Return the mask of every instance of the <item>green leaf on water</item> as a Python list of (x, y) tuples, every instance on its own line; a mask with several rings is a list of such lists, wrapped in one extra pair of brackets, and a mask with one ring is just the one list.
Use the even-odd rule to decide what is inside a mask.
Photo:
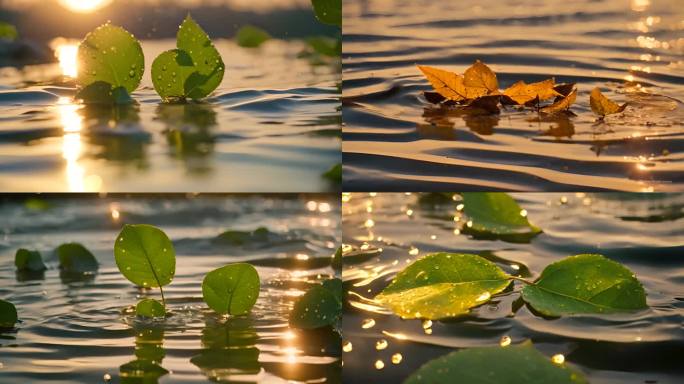
[(467, 313), (471, 308), (486, 303), (493, 295), (502, 291), (510, 284), (509, 276), (495, 264), (477, 255), (449, 253), (434, 253), (426, 256), (414, 262), (397, 274), (389, 286), (376, 296), (376, 300), (403, 318), (415, 318), (438, 319), (453, 317)]
[(251, 265), (247, 263), (234, 263), (222, 267), (207, 273), (202, 283), (203, 298), (210, 308), (220, 314), (241, 315), (248, 313), (256, 302), (259, 295), (260, 283), (259, 276), (256, 269)]
[(66, 243), (59, 246), (55, 251), (59, 259), (60, 265), (60, 269), (65, 272), (85, 273), (98, 271), (98, 262), (94, 255), (82, 245), (78, 243)]
[(182, 24), (177, 35), (177, 49), (164, 52), (155, 59), (152, 66), (152, 79), (155, 89), (163, 99), (167, 101), (184, 100), (188, 98), (197, 100), (206, 97), (218, 87), (223, 79), (225, 66), (219, 53), (204, 30), (188, 15)]
[(341, 40), (323, 36), (317, 37), (311, 37), (306, 39), (307, 44), (316, 52), (322, 55), (332, 57), (336, 57), (341, 56)]
[(154, 317), (161, 317), (165, 316), (166, 311), (162, 303), (154, 299), (147, 298), (139, 301), (136, 306), (136, 315), (140, 316), (153, 318)]
[(131, 99), (127, 96), (138, 88), (143, 75), (144, 69), (144, 57), (140, 43), (132, 34), (120, 27), (107, 23), (90, 32), (80, 44), (78, 50), (78, 69), (77, 83), (80, 89), (77, 98), (81, 98), (87, 103), (130, 103)]
[(114, 248), (115, 261), (121, 273), (130, 281), (138, 286), (147, 288), (165, 286), (171, 282), (175, 274), (175, 267), (176, 263), (174, 247), (167, 235), (161, 230), (151, 225), (139, 224), (135, 225), (125, 225), (117, 237)]
[(322, 22), (327, 24), (331, 24), (339, 26), (343, 25), (342, 24), (342, 0), (311, 0), (313, 8), (317, 18)]
[(15, 265), (17, 270), (24, 271), (32, 271), (37, 272), (46, 270), (47, 268), (43, 262), (40, 252), (28, 250), (23, 248), (18, 250), (15, 255)]
[(473, 348), (456, 351), (428, 362), (412, 374), (403, 384), (409, 384), (432, 383), (430, 384), (453, 383), (456, 377), (459, 382), (474, 384), (488, 384), (492, 383), (509, 384), (523, 383), (528, 384), (584, 384), (588, 383), (582, 374), (563, 364), (555, 364), (547, 357), (535, 349), (530, 341), (518, 345), (503, 347), (493, 347)]
[(333, 165), (330, 169), (323, 174), (323, 177), (333, 182), (341, 184), (342, 180), (342, 165), (343, 164), (340, 163)]
[(239, 46), (250, 48), (258, 47), (266, 41), (268, 41), (271, 37), (266, 31), (260, 28), (250, 25), (246, 25), (239, 29), (236, 35), (236, 41)]
[(527, 285), (522, 290), (522, 298), (537, 311), (544, 315), (551, 316), (560, 316), (566, 314), (600, 314), (640, 310), (648, 308), (644, 288), (631, 271), (622, 265), (601, 255), (593, 254), (583, 254), (565, 258), (546, 267), (534, 285)]
[(270, 232), (266, 227), (260, 227), (252, 231), (227, 230), (217, 236), (215, 241), (219, 243), (228, 244), (235, 246), (239, 246), (255, 242), (264, 242), (268, 241)]
[(541, 233), (541, 229), (531, 224), (526, 217), (526, 213), (509, 194), (497, 192), (474, 192), (462, 194), (464, 208), (464, 212), (469, 218), (471, 225), (463, 227), (463, 232), (472, 235), (476, 238), (493, 239), (515, 242), (527, 242), (532, 238)]
[(343, 264), (342, 259), (342, 247), (340, 246), (333, 255), (331, 264), (332, 268), (336, 270), (336, 271), (340, 271), (342, 267)]
[(18, 319), (16, 310), (15, 306), (11, 303), (7, 301), (0, 299), (0, 328), (10, 328), (14, 326)]
[(11, 24), (4, 22), (0, 22), (0, 39), (4, 39), (6, 40), (13, 41), (17, 39), (19, 35), (17, 30), (15, 26)]
[(290, 314), (289, 323), (291, 327), (302, 329), (313, 329), (335, 324), (342, 313), (342, 281), (339, 279), (332, 279), (324, 281), (322, 285), (316, 285), (311, 288), (295, 302), (293, 309)]

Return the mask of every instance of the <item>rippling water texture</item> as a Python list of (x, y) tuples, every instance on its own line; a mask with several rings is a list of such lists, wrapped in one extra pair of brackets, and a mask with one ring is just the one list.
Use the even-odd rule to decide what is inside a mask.
[(161, 52), (175, 47), (175, 40), (142, 41), (147, 69), (140, 88), (133, 95), (138, 105), (114, 108), (86, 107), (69, 102), (76, 91), (72, 83), (63, 83), (60, 68), (57, 64), (0, 69), (0, 188), (4, 191), (30, 191), (41, 192), (86, 191), (133, 192), (137, 191), (266, 192), (315, 192), (338, 189), (336, 185), (321, 176), (340, 160), (339, 64), (313, 65), (308, 59), (297, 57), (304, 48), (302, 42), (269, 41), (258, 49), (244, 49), (227, 40), (218, 40), (216, 44), (226, 64), (226, 74), (222, 84), (211, 97), (199, 104), (164, 105), (153, 88), (150, 76), (150, 64)]
[[(607, 189), (631, 191), (684, 190), (684, 8), (679, 0), (567, 0), (446, 1), (420, 0), (349, 0), (344, 7), (343, 65), (345, 190), (431, 190), (435, 189), (572, 190)], [(573, 117), (543, 118), (533, 111), (509, 108), (498, 115), (475, 115), (433, 107), (421, 94), (431, 88), (415, 64), (431, 65), (461, 73), (478, 58), (495, 70), (502, 90), (520, 79), (530, 83), (554, 76), (557, 82), (576, 82), (579, 91)], [(610, 99), (631, 104), (623, 114), (611, 116), (599, 124), (589, 108), (589, 92), (598, 85)]]
[[(43, 211), (28, 210), (20, 199), (5, 199), (0, 206), (4, 234), (0, 241), (0, 297), (16, 304), (21, 322), (15, 331), (0, 333), (0, 382), (100, 383), (108, 373), (113, 383), (140, 382), (121, 378), (126, 375), (145, 373), (152, 376), (162, 368), (168, 371), (159, 381), (163, 383), (197, 383), (212, 380), (250, 382), (339, 382), (340, 338), (333, 330), (303, 333), (289, 329), (287, 319), (295, 297), (303, 293), (311, 282), (330, 277), (335, 272), (329, 267), (330, 257), (340, 240), (339, 215), (339, 197), (310, 196), (299, 199), (200, 196), (193, 198), (85, 198), (48, 199), (53, 208)], [(158, 291), (140, 291), (119, 273), (113, 257), (113, 242), (123, 223), (148, 223), (161, 227), (173, 241), (177, 256), (175, 279), (164, 290), (172, 316), (163, 322), (138, 321), (127, 309), (143, 296), (159, 297)], [(255, 264), (261, 279), (260, 297), (249, 316), (225, 319), (211, 311), (202, 300), (201, 281), (206, 273), (225, 264), (240, 261)], [(77, 279), (61, 276), (51, 252), (58, 244), (69, 241), (81, 242), (95, 254), (100, 264), (99, 272), (89, 279)], [(48, 270), (41, 276), (16, 275), (13, 263), (14, 252), (20, 247), (37, 248), (47, 258)], [(253, 230), (262, 225), (272, 232), (268, 241), (240, 245), (218, 244), (212, 239), (226, 229)], [(42, 206), (33, 201), (30, 206)]]
[[(344, 351), (343, 377), (345, 382), (397, 383), (427, 361), (460, 348), (498, 345), (503, 336), (509, 336), (514, 344), (529, 339), (546, 355), (565, 354), (565, 360), (586, 374), (592, 384), (625, 383), (681, 383), (684, 379), (681, 357), (684, 350), (684, 258), (684, 234), (681, 229), (684, 221), (684, 195), (576, 194), (522, 194), (514, 196), (527, 212), (530, 221), (545, 231), (526, 245), (487, 240), (474, 240), (457, 232), (463, 221), (457, 221), (457, 202), (433, 204), (424, 199), (421, 205), (416, 195), (380, 194), (374, 197), (354, 193), (343, 206), (343, 240), (346, 245), (343, 276), (349, 292), (343, 321)], [(387, 285), (398, 271), (420, 256), (439, 251), (480, 254), (510, 273), (516, 273), (531, 279), (537, 278), (545, 266), (566, 256), (584, 253), (599, 253), (625, 265), (635, 273), (645, 288), (650, 309), (633, 314), (605, 316), (566, 316), (552, 321), (538, 317), (524, 306), (512, 314), (512, 306), (520, 288), (519, 284), (493, 301), (477, 308), (469, 315), (448, 321), (435, 321), (430, 325), (417, 320), (404, 320), (375, 305), (371, 299)], [(403, 355), (400, 364), (392, 363), (391, 358), (396, 353)], [(378, 359), (385, 364), (382, 370), (375, 369)]]

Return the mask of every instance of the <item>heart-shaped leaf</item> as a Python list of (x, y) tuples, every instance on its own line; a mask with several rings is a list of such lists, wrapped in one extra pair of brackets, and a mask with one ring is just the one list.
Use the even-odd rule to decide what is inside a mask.
[(175, 251), (172, 243), (163, 231), (151, 225), (137, 224), (139, 225), (125, 225), (117, 237), (114, 248), (115, 261), (120, 272), (130, 281), (138, 286), (147, 288), (165, 286), (171, 282), (175, 274)]
[(542, 101), (562, 95), (554, 90), (555, 82), (554, 77), (543, 81), (529, 84), (527, 84), (522, 80), (517, 82), (510, 87), (504, 90), (503, 94), (511, 99), (517, 104), (522, 105), (536, 99)]
[(597, 87), (592, 90), (590, 97), (590, 105), (593, 112), (598, 115), (601, 116), (618, 113), (624, 111), (627, 105), (627, 103), (620, 105), (612, 101), (602, 94), (599, 88)]
[(7, 301), (0, 299), (0, 328), (10, 328), (14, 326), (18, 319), (16, 310), (15, 306), (11, 303)]
[(41, 254), (37, 251), (33, 251), (21, 248), (23, 249), (18, 249), (15, 255), (15, 265), (18, 271), (27, 271), (38, 272), (43, 271), (47, 269), (42, 259)]
[(541, 229), (531, 224), (526, 217), (526, 213), (511, 196), (505, 193), (493, 192), (462, 193), (464, 207), (463, 210), (470, 220), (467, 226), (463, 228), (464, 233), (470, 234), (477, 238), (498, 238), (506, 241), (519, 242), (525, 242), (540, 233)]
[(335, 25), (340, 26), (342, 25), (342, 0), (311, 0), (313, 8), (317, 18), (323, 23)]
[(296, 301), (292, 311), (290, 314), (289, 323), (291, 327), (302, 329), (314, 329), (334, 324), (338, 320), (342, 313), (342, 281), (339, 279), (326, 280), (322, 285), (316, 285), (311, 288), (301, 297)]
[(241, 315), (248, 313), (256, 302), (259, 295), (260, 283), (258, 273), (252, 265), (245, 263), (230, 264), (207, 273), (202, 283), (202, 291), (204, 300), (210, 308), (220, 314)]
[(144, 317), (154, 318), (155, 317), (161, 317), (165, 316), (166, 311), (162, 303), (154, 299), (148, 299), (141, 299), (136, 306), (136, 315)]
[[(83, 99), (87, 103), (107, 103), (111, 102), (124, 103), (132, 102), (130, 98), (122, 96), (123, 92), (129, 94), (136, 90), (141, 81), (144, 70), (144, 57), (140, 43), (132, 34), (120, 27), (107, 23), (90, 32), (80, 44), (78, 50), (78, 70), (77, 83), (80, 89), (77, 98)], [(95, 83), (100, 83), (96, 86), (90, 86)]]
[(428, 362), (411, 375), (403, 384), (417, 384), (421, 383), (442, 384), (452, 383), (485, 384), (497, 383), (504, 384), (516, 384), (520, 383), (531, 384), (586, 384), (587, 382), (583, 375), (564, 364), (555, 364), (548, 358), (534, 348), (529, 341), (519, 345), (503, 347), (493, 347), (473, 348), (456, 351)]
[(78, 243), (66, 243), (59, 246), (55, 251), (59, 259), (60, 265), (60, 269), (65, 272), (84, 273), (94, 272), (98, 270), (98, 263), (94, 255), (82, 245)]
[(566, 314), (599, 314), (641, 310), (648, 308), (644, 288), (632, 272), (621, 264), (596, 254), (583, 254), (569, 257), (549, 265), (544, 269), (541, 275), (534, 285), (528, 285), (523, 288), (522, 293), (523, 299), (537, 311), (548, 316), (560, 316)]
[(467, 313), (471, 308), (485, 303), (495, 294), (504, 290), (510, 283), (509, 276), (495, 264), (479, 256), (471, 254), (438, 253), (428, 255), (412, 263), (398, 274), (389, 286), (384, 289), (375, 299), (403, 318), (417, 318), (438, 319), (458, 316)]

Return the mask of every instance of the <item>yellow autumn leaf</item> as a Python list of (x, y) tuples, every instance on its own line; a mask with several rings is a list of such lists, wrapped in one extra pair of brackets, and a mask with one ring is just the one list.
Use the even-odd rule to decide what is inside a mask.
[(457, 101), (465, 100), (467, 95), (463, 77), (453, 72), (443, 70), (427, 66), (418, 66), (437, 93), (450, 100)]
[(522, 80), (517, 82), (505, 90), (504, 90), (503, 94), (519, 104), (522, 105), (538, 98), (540, 102), (558, 96), (563, 96), (554, 89), (555, 83), (554, 78), (550, 78), (543, 81), (529, 84), (527, 84)]
[(603, 116), (616, 113), (622, 112), (626, 107), (627, 103), (620, 105), (610, 100), (605, 96), (603, 95), (598, 87), (597, 87), (592, 90), (590, 97), (590, 105), (593, 112), (598, 115)]
[(554, 114), (563, 111), (568, 110), (571, 105), (575, 102), (577, 94), (577, 89), (572, 90), (566, 97), (546, 107), (540, 109), (540, 112), (548, 114)]
[(490, 94), (494, 92), (498, 92), (498, 83), (496, 75), (488, 66), (478, 60), (464, 72), (464, 83), (466, 90), (466, 95), (468, 99), (472, 99)]

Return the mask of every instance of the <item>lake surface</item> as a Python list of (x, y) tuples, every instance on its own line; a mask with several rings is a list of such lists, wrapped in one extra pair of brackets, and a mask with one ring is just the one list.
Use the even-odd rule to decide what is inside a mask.
[[(317, 195), (286, 198), (249, 196), (236, 197), (204, 196), (124, 197), (111, 195), (102, 199), (92, 196), (49, 198), (25, 202), (26, 197), (2, 197), (3, 234), (0, 243), (0, 297), (15, 304), (21, 321), (14, 330), (0, 332), (0, 382), (102, 383), (109, 374), (112, 383), (141, 383), (131, 376), (148, 375), (147, 383), (204, 383), (212, 381), (289, 383), (296, 382), (340, 382), (340, 336), (329, 328), (318, 332), (301, 332), (289, 328), (287, 319), (294, 300), (314, 282), (329, 278), (336, 273), (330, 266), (330, 258), (340, 242), (339, 196)], [(162, 228), (173, 241), (176, 254), (176, 276), (164, 292), (171, 314), (165, 321), (142, 321), (133, 315), (129, 309), (143, 296), (159, 298), (159, 291), (141, 291), (122, 276), (116, 267), (113, 255), (113, 243), (123, 223), (148, 223)], [(201, 282), (207, 272), (232, 262), (250, 262), (257, 268), (261, 282), (260, 298), (248, 316), (225, 318), (211, 311), (202, 299)], [(61, 275), (51, 251), (60, 244), (71, 241), (80, 242), (94, 253), (100, 264), (98, 273), (88, 278)], [(15, 274), (14, 253), (21, 246), (41, 251), (49, 268), (41, 277)], [(215, 242), (215, 236), (227, 229), (252, 230), (262, 226), (271, 231), (268, 240), (235, 245)], [(44, 211), (46, 200), (51, 207)]]
[[(564, 191), (605, 189), (627, 191), (684, 191), (684, 11), (679, 0), (584, 0), (576, 1), (508, 0), (484, 3), (480, 1), (382, 0), (345, 0), (343, 39), (344, 191), (501, 190), (531, 190)], [(501, 90), (520, 80), (532, 82), (554, 77), (557, 83), (577, 83), (578, 97), (571, 109), (577, 116), (544, 117), (531, 110), (520, 111), (510, 107), (498, 114), (473, 115), (454, 108), (441, 109), (426, 101), (422, 93), (432, 89), (415, 64), (434, 66), (461, 73), (478, 58), (496, 71)], [(625, 112), (598, 122), (589, 105), (589, 92), (598, 85), (611, 100), (630, 103)]]
[[(684, 379), (681, 357), (684, 350), (684, 257), (684, 233), (681, 229), (684, 221), (684, 195), (596, 193), (560, 194), (513, 194), (515, 198), (528, 213), (527, 218), (545, 232), (526, 243), (516, 244), (492, 240), (475, 240), (456, 231), (466, 221), (456, 221), (458, 201), (434, 203), (435, 199), (403, 194), (378, 194), (374, 196), (359, 193), (345, 196), (342, 209), (345, 251), (343, 277), (348, 292), (343, 321), (343, 378), (345, 382), (398, 383), (429, 360), (461, 348), (496, 346), (507, 335), (515, 345), (529, 339), (545, 355), (563, 354), (567, 362), (584, 373), (592, 384), (681, 383)], [(566, 256), (585, 253), (598, 253), (621, 263), (634, 272), (645, 288), (650, 309), (636, 313), (607, 316), (574, 315), (551, 320), (536, 316), (525, 306), (512, 313), (520, 285), (472, 311), (469, 315), (446, 321), (434, 321), (430, 324), (415, 320), (402, 320), (371, 301), (407, 264), (427, 254), (439, 251), (479, 254), (498, 265), (510, 274), (515, 273), (532, 280), (537, 278), (545, 266)], [(391, 361), (394, 354), (402, 355), (399, 365)], [(382, 369), (377, 369), (378, 360), (382, 362)]]
[(112, 108), (87, 106), (72, 103), (76, 85), (61, 75), (75, 71), (68, 52), (75, 54), (76, 41), (65, 41), (56, 48), (67, 47), (60, 63), (15, 68), (11, 67), (0, 68), (0, 189), (6, 192), (99, 192), (314, 192), (338, 190), (340, 185), (321, 176), (332, 167), (341, 162), (340, 148), (339, 59), (322, 63), (299, 56), (306, 47), (301, 41), (271, 40), (258, 49), (241, 48), (231, 41), (218, 39), (215, 43), (227, 67), (223, 82), (213, 95), (200, 103), (177, 105), (162, 104), (152, 85), (150, 74), (151, 64), (159, 53), (175, 47), (175, 40), (142, 40), (147, 70), (139, 89), (133, 95), (137, 105)]

